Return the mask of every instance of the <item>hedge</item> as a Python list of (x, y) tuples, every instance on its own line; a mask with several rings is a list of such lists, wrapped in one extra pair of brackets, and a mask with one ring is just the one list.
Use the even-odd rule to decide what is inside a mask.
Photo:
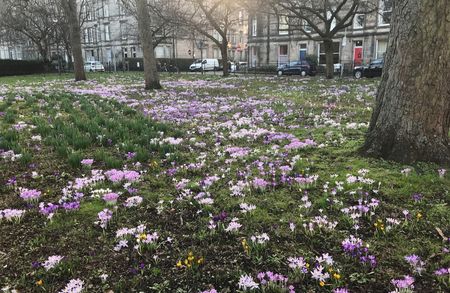
[(12, 60), (6, 59), (8, 60), (0, 60), (0, 76), (24, 75), (28, 74), (45, 73), (48, 67), (43, 61), (29, 60)]

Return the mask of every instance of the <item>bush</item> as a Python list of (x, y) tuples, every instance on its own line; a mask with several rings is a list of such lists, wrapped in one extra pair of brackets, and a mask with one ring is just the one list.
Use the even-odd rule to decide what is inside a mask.
[(27, 60), (0, 60), (0, 76), (24, 75), (28, 74), (45, 73), (47, 70), (47, 66), (43, 61)]

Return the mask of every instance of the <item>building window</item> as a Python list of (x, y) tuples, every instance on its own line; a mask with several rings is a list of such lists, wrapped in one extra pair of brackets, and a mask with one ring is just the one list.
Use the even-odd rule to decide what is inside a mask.
[(289, 34), (289, 28), (288, 17), (286, 16), (280, 16), (279, 19), (278, 27), (279, 29), (279, 35), (285, 35)]
[(120, 32), (121, 38), (122, 40), (126, 40), (128, 37), (127, 27), (127, 23), (123, 22), (121, 22), (120, 25)]
[(104, 37), (105, 41), (110, 41), (111, 37), (110, 31), (110, 27), (109, 24), (105, 24), (104, 27)]
[(376, 55), (376, 59), (379, 59), (384, 58), (387, 50), (388, 41), (386, 40), (377, 40), (377, 44)]
[(299, 60), (302, 61), (302, 60), (306, 60), (307, 52), (307, 44), (300, 44), (299, 56)]
[(220, 42), (222, 42), (222, 38), (223, 40), (222, 36), (218, 31), (214, 30), (213, 33), (213, 37)]
[(117, 6), (118, 14), (119, 16), (124, 14), (124, 8), (121, 2), (121, 0), (117, 0)]
[(312, 28), (311, 27), (306, 20), (303, 20), (303, 29), (306, 33), (310, 33), (312, 32)]
[(354, 19), (353, 28), (356, 29), (360, 29), (364, 28), (365, 22), (365, 14), (356, 14)]
[(218, 48), (214, 48), (213, 51), (213, 58), (217, 58), (217, 59), (221, 58), (221, 53), (219, 49)]
[(103, 9), (103, 15), (105, 18), (109, 17), (109, 6), (108, 4), (104, 4)]
[(136, 58), (137, 56), (136, 51), (136, 47), (131, 47), (131, 53), (133, 58)]
[(111, 63), (113, 60), (113, 55), (112, 48), (106, 48), (106, 58), (108, 63)]
[[(333, 63), (335, 64), (339, 64), (340, 56), (339, 57), (340, 49), (340, 43), (338, 42), (333, 42)], [(319, 64), (326, 64), (326, 61), (325, 48), (323, 45), (323, 43), (319, 44)]]
[(88, 28), (87, 31), (87, 37), (88, 43), (92, 43), (92, 28)]
[(164, 47), (158, 46), (155, 49), (155, 57), (158, 58), (164, 58)]
[(96, 13), (97, 15), (95, 7), (90, 7), (87, 11), (86, 19), (89, 21), (91, 21), (96, 20)]
[(327, 20), (328, 22), (331, 18), (331, 22), (330, 31), (332, 31), (336, 26), (336, 17), (333, 17), (333, 13), (331, 11), (327, 11)]
[(123, 56), (125, 59), (128, 58), (128, 50), (125, 46), (125, 48), (123, 48)]
[(252, 19), (252, 36), (255, 36), (256, 38), (257, 34), (257, 18), (255, 15)]
[(392, 12), (393, 6), (393, 0), (380, 0), (379, 9), (379, 14), (378, 23), (380, 26), (385, 25), (389, 25), (391, 21)]

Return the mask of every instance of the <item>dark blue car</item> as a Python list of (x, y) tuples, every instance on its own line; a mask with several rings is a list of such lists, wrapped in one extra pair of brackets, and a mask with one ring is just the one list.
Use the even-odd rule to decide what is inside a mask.
[(290, 64), (285, 64), (278, 67), (277, 72), (278, 76), (287, 75), (297, 75), (304, 76), (308, 75), (311, 76), (315, 76), (317, 73), (317, 69), (315, 65), (310, 62), (306, 60), (302, 60), (304, 61), (295, 61), (288, 63)]

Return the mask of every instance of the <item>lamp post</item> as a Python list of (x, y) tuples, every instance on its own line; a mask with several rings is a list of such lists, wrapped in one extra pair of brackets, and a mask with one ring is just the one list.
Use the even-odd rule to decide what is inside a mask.
[(342, 55), (344, 49), (347, 45), (348, 40), (347, 39), (347, 29), (346, 27), (342, 41), (341, 47), (340, 50), (339, 59), (340, 57), (340, 76), (342, 79), (343, 73)]
[(53, 18), (53, 23), (55, 23), (55, 36), (57, 49), (58, 70), (58, 74), (61, 75), (61, 66), (59, 48), (58, 30), (58, 25), (57, 25), (59, 21), (55, 18), (54, 20)]

